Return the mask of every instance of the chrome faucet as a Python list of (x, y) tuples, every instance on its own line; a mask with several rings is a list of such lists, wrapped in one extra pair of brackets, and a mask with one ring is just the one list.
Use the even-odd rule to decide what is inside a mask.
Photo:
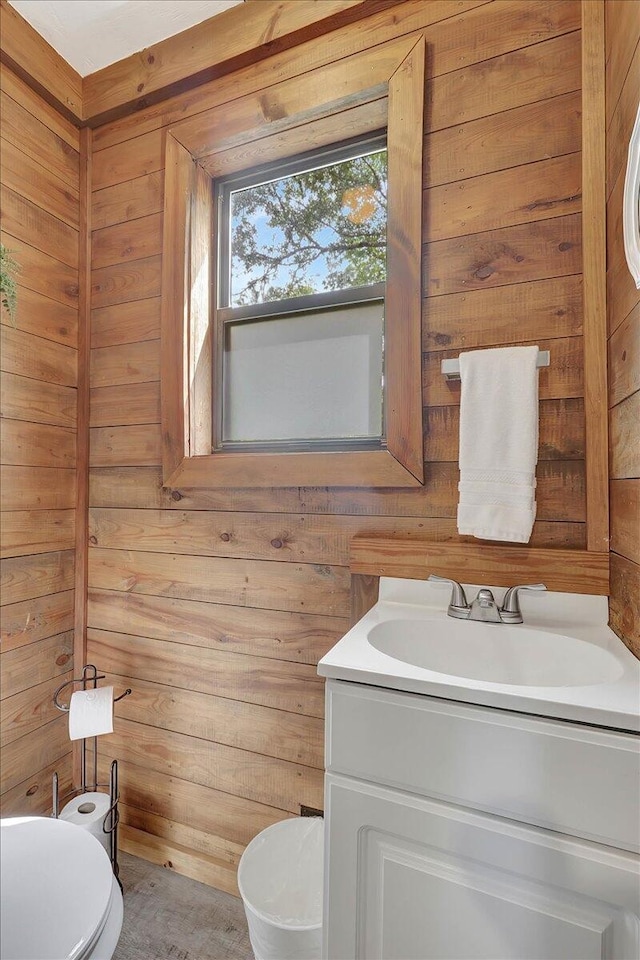
[(475, 599), (469, 604), (466, 597), (464, 589), (458, 581), (451, 579), (430, 574), (428, 581), (447, 582), (452, 585), (452, 595), (448, 610), (448, 616), (455, 618), (496, 623), (508, 623), (515, 624), (524, 622), (519, 603), (519, 590), (546, 591), (546, 584), (517, 585), (508, 589), (504, 597), (502, 607), (499, 607), (491, 590), (484, 587), (479, 590)]

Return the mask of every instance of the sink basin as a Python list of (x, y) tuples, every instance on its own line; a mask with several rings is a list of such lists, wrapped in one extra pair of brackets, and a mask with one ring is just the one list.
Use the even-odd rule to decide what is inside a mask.
[[(331, 680), (361, 684), (420, 695), (640, 733), (640, 662), (607, 625), (607, 596), (550, 592), (522, 597), (526, 624), (495, 624), (449, 618), (445, 607), (450, 592), (429, 581), (381, 577), (379, 600), (319, 662), (318, 673)], [(480, 587), (476, 584), (464, 584), (468, 596)]]
[(524, 627), (520, 625), (492, 624), (472, 621), (391, 619), (373, 626), (367, 633), (368, 643), (378, 651), (396, 660), (430, 671), (456, 677), (507, 685), (545, 687), (588, 686), (617, 681), (623, 673), (623, 667), (614, 654), (591, 643), (577, 638)]

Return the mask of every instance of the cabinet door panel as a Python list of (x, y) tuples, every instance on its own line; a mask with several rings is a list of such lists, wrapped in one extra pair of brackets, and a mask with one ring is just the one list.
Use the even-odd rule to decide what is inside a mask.
[(566, 960), (571, 957), (587, 960), (601, 960), (608, 955), (603, 948), (612, 917), (593, 903), (589, 909), (579, 908), (575, 898), (558, 891), (543, 892), (523, 878), (477, 865), (465, 858), (450, 858), (434, 855), (420, 844), (399, 840), (383, 833), (369, 831), (361, 854), (368, 880), (366, 914), (370, 916), (379, 913), (382, 924), (363, 930), (363, 957), (380, 957), (386, 960), (453, 960), (460, 957), (472, 957), (476, 960), (541, 960)]
[(483, 814), (328, 774), (326, 806), (330, 826), (325, 880), (327, 957), (332, 960), (538, 960), (633, 960), (638, 954), (638, 862), (635, 856)]

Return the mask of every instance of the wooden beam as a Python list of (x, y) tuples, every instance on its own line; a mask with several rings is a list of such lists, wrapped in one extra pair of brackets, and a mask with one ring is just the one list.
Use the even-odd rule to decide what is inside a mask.
[(552, 591), (607, 595), (609, 585), (609, 554), (604, 552), (507, 546), (494, 546), (483, 543), (436, 543), (412, 539), (355, 537), (352, 541), (350, 567), (352, 575), (386, 576), (415, 579), (426, 579), (431, 574), (454, 578), (462, 582), (505, 586), (541, 580)]
[[(78, 362), (77, 407), (75, 562), (74, 639), (74, 674), (78, 676), (86, 658), (86, 634), (88, 567), (89, 440), (90, 355), (91, 285), (91, 175), (92, 131), (85, 127), (81, 132), (80, 144), (79, 219), (80, 223), (79, 268)], [(81, 757), (79, 741), (74, 745), (73, 756), (74, 783), (79, 786)]]
[(261, 0), (237, 5), (210, 19), (103, 69), (85, 78), (83, 84), (84, 120), (93, 127), (136, 111), (170, 96), (258, 62), (274, 54), (395, 5), (398, 0)]
[(82, 78), (6, 0), (0, 0), (0, 60), (14, 71), (27, 84), (76, 125), (80, 125), (82, 120)]
[(582, 127), (583, 243), (585, 431), (587, 482), (587, 548), (593, 551), (607, 551), (609, 543), (607, 370), (606, 267), (606, 206), (604, 5), (603, 0), (582, 0), (582, 69), (583, 123)]

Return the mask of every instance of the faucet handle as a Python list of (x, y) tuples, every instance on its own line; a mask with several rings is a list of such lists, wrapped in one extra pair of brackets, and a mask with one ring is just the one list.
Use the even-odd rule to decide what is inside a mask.
[(469, 606), (464, 589), (460, 583), (454, 579), (442, 577), (432, 574), (427, 579), (433, 582), (443, 582), (450, 583), (452, 587), (452, 593), (449, 608), (450, 613), (452, 608), (456, 611), (469, 611)]
[(546, 585), (542, 583), (537, 584), (517, 585), (508, 589), (504, 597), (502, 607), (499, 612), (503, 622), (518, 623), (522, 623), (523, 619), (519, 602), (519, 590), (543, 591), (547, 590)]

